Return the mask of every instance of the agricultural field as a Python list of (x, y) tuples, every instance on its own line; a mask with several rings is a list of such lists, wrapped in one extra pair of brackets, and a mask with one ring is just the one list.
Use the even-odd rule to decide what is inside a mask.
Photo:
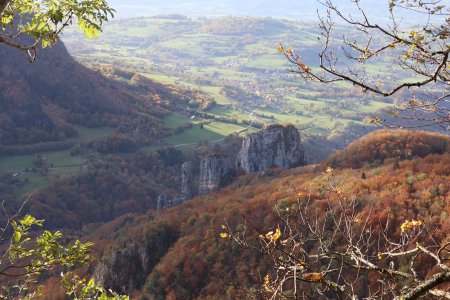
[[(293, 123), (307, 134), (329, 136), (337, 126), (367, 126), (366, 121), (384, 109), (390, 107), (395, 99), (377, 98), (365, 95), (362, 91), (343, 84), (328, 86), (303, 81), (289, 71), (290, 67), (276, 49), (280, 43), (302, 53), (306, 64), (314, 64), (319, 48), (317, 32), (311, 24), (268, 18), (236, 17), (208, 18), (188, 18), (180, 16), (168, 16), (130, 19), (124, 19), (107, 24), (100, 38), (90, 41), (83, 41), (78, 33), (72, 31), (65, 34), (63, 40), (71, 54), (80, 62), (90, 67), (111, 66), (137, 73), (157, 82), (199, 92), (214, 98), (215, 105), (201, 112), (210, 117), (202, 120), (200, 116), (188, 121), (195, 125), (206, 122), (209, 129), (206, 135), (195, 126), (178, 135), (172, 136), (166, 141), (173, 145), (189, 142), (194, 143), (207, 138), (212, 142), (216, 137), (211, 132), (225, 136), (247, 126), (248, 122), (260, 125), (281, 122)], [(366, 66), (369, 74), (383, 74), (390, 64), (381, 60), (376, 66)], [(173, 119), (174, 123), (166, 122), (168, 128), (175, 128), (178, 121)], [(231, 122), (236, 126), (225, 126)]]
[[(42, 188), (55, 179), (61, 176), (80, 172), (85, 168), (85, 164), (87, 157), (80, 155), (74, 156), (70, 154), (70, 150), (60, 150), (56, 151), (48, 151), (35, 153), (27, 155), (4, 156), (0, 158), (0, 174), (8, 173), (13, 175), (14, 178), (21, 182), (14, 191), (14, 195), (19, 198), (26, 194), (31, 192), (36, 189)], [(81, 126), (76, 126), (79, 136), (67, 140), (79, 143), (87, 143), (94, 139), (108, 135), (114, 132), (113, 128), (104, 127), (100, 128), (89, 128)], [(44, 174), (39, 170), (34, 169), (34, 162), (37, 157), (41, 157), (45, 160), (48, 169)]]

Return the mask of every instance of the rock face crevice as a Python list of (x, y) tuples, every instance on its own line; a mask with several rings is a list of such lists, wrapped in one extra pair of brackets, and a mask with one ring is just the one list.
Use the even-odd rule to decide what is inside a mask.
[(218, 191), (222, 187), (224, 186), (229, 178), (230, 169), (228, 159), (218, 155), (214, 155), (203, 158), (200, 163), (199, 191), (199, 194), (202, 195)]
[(118, 242), (120, 246), (112, 250), (106, 255), (102, 259), (95, 269), (94, 276), (95, 281), (106, 288), (122, 293), (128, 293), (134, 289), (138, 289), (142, 287), (148, 275), (168, 250), (178, 239), (179, 233), (177, 228), (162, 223), (150, 230), (143, 230), (138, 239), (131, 242), (126, 238)]
[(193, 162), (189, 161), (182, 164), (181, 173), (181, 189), (182, 197), (186, 200), (193, 198), (194, 194), (193, 188), (194, 183), (193, 166)]
[(290, 125), (285, 126), (281, 125), (271, 125), (261, 131), (251, 134), (244, 138), (241, 149), (237, 158), (236, 168), (238, 172), (243, 172), (246, 174), (254, 172), (261, 171), (271, 168), (278, 167), (288, 169), (300, 166), (305, 164), (304, 153), (299, 131), (294, 126)]

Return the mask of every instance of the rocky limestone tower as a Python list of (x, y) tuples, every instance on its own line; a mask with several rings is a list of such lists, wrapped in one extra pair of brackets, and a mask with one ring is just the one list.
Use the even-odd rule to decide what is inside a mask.
[(194, 196), (193, 193), (193, 162), (189, 161), (182, 164), (181, 173), (181, 190), (182, 196), (184, 200), (188, 200), (192, 198)]
[(157, 206), (156, 210), (158, 211), (162, 211), (163, 209), (167, 208), (167, 197), (165, 193), (163, 193), (159, 195), (157, 201)]
[(222, 156), (215, 155), (213, 156), (209, 156), (202, 159), (200, 165), (199, 191), (199, 194), (204, 195), (216, 191), (225, 184), (228, 178), (229, 168), (228, 161)]
[(260, 171), (275, 167), (281, 167), (287, 169), (303, 165), (305, 164), (303, 147), (301, 143), (300, 134), (298, 130), (292, 125), (282, 126), (284, 125), (271, 125), (266, 128), (258, 132), (251, 134), (244, 138), (240, 152), (238, 154), (236, 167), (238, 172), (242, 172), (248, 173)]

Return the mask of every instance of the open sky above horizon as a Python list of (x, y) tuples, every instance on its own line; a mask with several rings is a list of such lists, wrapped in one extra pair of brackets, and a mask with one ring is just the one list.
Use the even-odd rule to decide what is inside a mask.
[[(120, 0), (109, 0), (108, 2), (112, 7), (116, 9), (118, 18), (122, 18), (168, 14), (179, 14), (189, 16), (205, 16), (209, 17), (220, 16), (269, 16), (281, 18), (294, 19), (300, 21), (310, 21), (317, 20), (317, 10), (323, 11), (324, 9), (318, 0), (248, 0), (244, 1), (240, 0), (167, 0), (163, 1), (151, 0), (129, 0), (125, 2)], [(388, 0), (361, 0), (361, 5), (371, 17), (379, 19), (386, 19), (389, 17), (388, 12)], [(344, 11), (351, 13), (357, 13), (356, 7), (351, 0), (335, 0), (334, 3)], [(400, 13), (407, 23), (410, 19), (405, 17), (412, 13), (404, 11)]]

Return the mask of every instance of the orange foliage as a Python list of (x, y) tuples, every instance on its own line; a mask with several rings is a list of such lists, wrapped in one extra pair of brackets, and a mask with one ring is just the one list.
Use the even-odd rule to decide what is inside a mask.
[(435, 154), (450, 153), (450, 138), (448, 135), (419, 131), (395, 130), (381, 130), (369, 134), (352, 143), (345, 149), (336, 153), (322, 163), (322, 169), (329, 166), (345, 168), (359, 168), (365, 165), (381, 165), (387, 161), (392, 161), (410, 159), (417, 157), (424, 157), (428, 155)]
[[(223, 230), (224, 219), (231, 228), (242, 230), (251, 223), (262, 232), (249, 232), (249, 239), (253, 235), (256, 241), (261, 240), (256, 236), (268, 233), (267, 228), (271, 228), (274, 234), (279, 224), (273, 212), (273, 203), (277, 203), (280, 207), (289, 207), (299, 201), (313, 201), (319, 217), (329, 204), (322, 189), (327, 175), (320, 172), (314, 173), (307, 167), (292, 170), (280, 171), (271, 178), (262, 178), (255, 175), (241, 177), (231, 186), (218, 193), (203, 196), (182, 205), (165, 211), (155, 218), (160, 222), (169, 224), (178, 230), (179, 236), (170, 248), (148, 272), (146, 280), (133, 287), (141, 291), (144, 297), (165, 297), (174, 296), (178, 299), (203, 299), (220, 298), (229, 293), (237, 296), (250, 287), (260, 287), (263, 281), (262, 274), (268, 274), (270, 265), (260, 253), (239, 247), (226, 238), (218, 236)], [(443, 153), (399, 162), (399, 168), (393, 168), (395, 162), (387, 163), (376, 168), (363, 167), (367, 179), (361, 180), (361, 170), (345, 169), (338, 169), (333, 172), (342, 189), (342, 197), (356, 197), (360, 206), (359, 218), (364, 219), (372, 206), (371, 214), (375, 219), (374, 226), (389, 219), (392, 236), (400, 236), (401, 226), (406, 220), (420, 220), (436, 229), (434, 237), (442, 241), (450, 238), (450, 186), (450, 153)], [(136, 218), (119, 240), (140, 244), (144, 238), (139, 230), (150, 216)], [(310, 280), (317, 281), (321, 280), (319, 274), (311, 274)], [(152, 230), (153, 225), (149, 224), (146, 230)], [(420, 261), (421, 264), (427, 265), (427, 261)], [(248, 217), (247, 223), (241, 215)]]

